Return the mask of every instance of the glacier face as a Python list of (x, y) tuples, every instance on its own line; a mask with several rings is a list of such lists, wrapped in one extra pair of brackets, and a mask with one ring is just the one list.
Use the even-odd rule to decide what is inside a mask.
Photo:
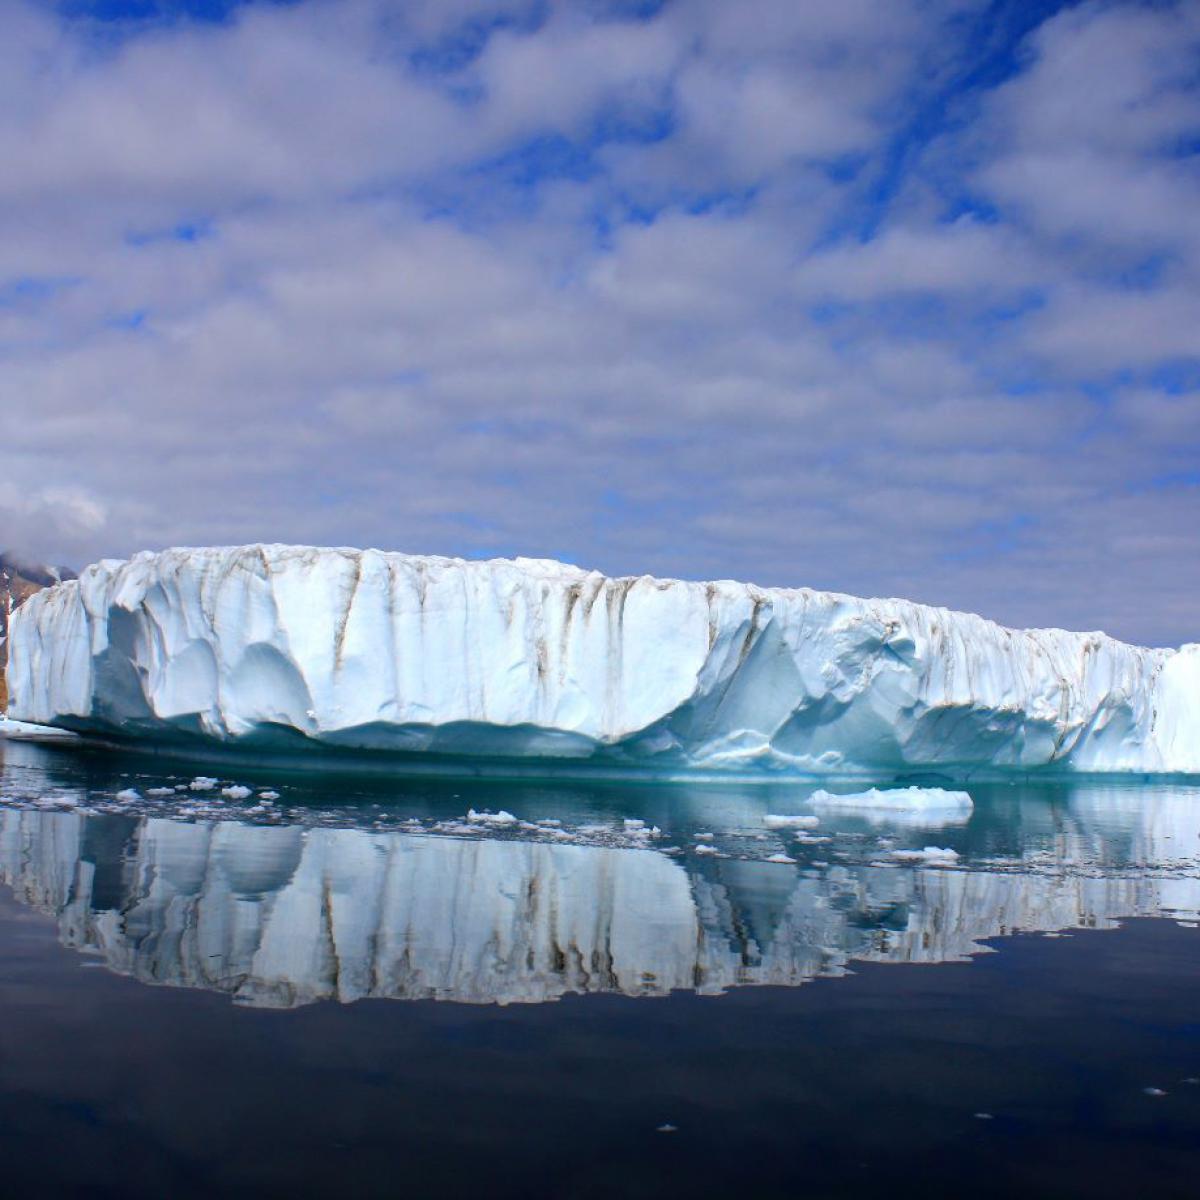
[(805, 589), (767, 589), (727, 581), (703, 583), (641, 577), (616, 579), (546, 560), (478, 561), (343, 549), (253, 546), (144, 552), (127, 562), (105, 561), (27, 601), (13, 616), (8, 674), (11, 718), (120, 737), (301, 749), (316, 746), (405, 754), (413, 764), (468, 760), (671, 773), (770, 770), (808, 775), (884, 775), (924, 769), (958, 773), (1200, 773), (1200, 644), (1173, 650), (1135, 648), (1098, 633), (1006, 629), (980, 617), (893, 599), (869, 600)]

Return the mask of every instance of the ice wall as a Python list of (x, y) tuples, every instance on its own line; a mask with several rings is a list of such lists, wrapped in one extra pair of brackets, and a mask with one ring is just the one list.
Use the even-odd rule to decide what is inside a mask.
[(926, 768), (962, 773), (1061, 772), (1200, 773), (1200, 644), (1174, 651), (1136, 648), (1097, 633), (1006, 629), (979, 617), (897, 600), (866, 600), (824, 592), (641, 578), (612, 579), (555, 562), (523, 559), (479, 562), (342, 549), (255, 546), (231, 549), (179, 549), (100, 564), (32, 598), (14, 615), (9, 669), (10, 717), (123, 737), (307, 748), (321, 746), (393, 752), (425, 764), (462, 758), (683, 773), (726, 770), (868, 775)]

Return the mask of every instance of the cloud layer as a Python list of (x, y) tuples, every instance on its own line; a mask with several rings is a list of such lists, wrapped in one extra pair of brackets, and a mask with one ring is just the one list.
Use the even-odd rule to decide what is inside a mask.
[(1057, 624), (1156, 642), (1196, 639), (1200, 564), (1200, 98), (1195, 71), (1200, 15), (1194, 5), (1079, 4), (1057, 11), (950, 0), (798, 5), (787, 0), (658, 4), (307, 1), (241, 6), (212, 21), (158, 7), (139, 21), (24, 4), (11, 10), (0, 61), (0, 404), (4, 413), (0, 541), (57, 561), (173, 544), (284, 540), (450, 553), (550, 555), (615, 572), (722, 576), (910, 597), (979, 611), (1012, 624)]

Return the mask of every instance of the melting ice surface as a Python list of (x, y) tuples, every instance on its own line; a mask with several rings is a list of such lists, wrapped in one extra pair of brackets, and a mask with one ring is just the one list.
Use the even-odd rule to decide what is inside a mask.
[(655, 996), (682, 989), (712, 994), (747, 985), (796, 985), (849, 971), (857, 961), (934, 963), (968, 958), (1009, 933), (1107, 927), (1133, 916), (1167, 917), (1188, 926), (1200, 921), (1200, 787), (1172, 784), (1018, 783), (971, 787), (967, 803), (922, 791), (868, 805), (861, 791), (841, 807), (830, 793), (792, 786), (531, 786), (434, 783), (391, 785), (350, 780), (205, 775), (151, 761), (0, 741), (0, 879), (23, 901), (56, 917), (62, 942), (116, 971), (148, 982), (223, 991), (245, 1005), (291, 1007), (323, 999), (426, 998), (474, 1003), (545, 1002), (576, 992)]

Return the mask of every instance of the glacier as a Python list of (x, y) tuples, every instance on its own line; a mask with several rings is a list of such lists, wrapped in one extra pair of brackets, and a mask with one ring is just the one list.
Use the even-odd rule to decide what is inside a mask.
[(647, 771), (680, 777), (718, 773), (895, 778), (933, 771), (948, 778), (1022, 774), (1200, 774), (1200, 644), (1162, 650), (1130, 646), (1100, 633), (1007, 629), (982, 617), (896, 599), (862, 599), (823, 591), (639, 577), (615, 578), (546, 559), (476, 561), (365, 550), (257, 545), (233, 548), (181, 548), (103, 562), (30, 598), (12, 615), (8, 672), (10, 718), (111, 739), (208, 747), (384, 753), (397, 768), (538, 771)]

